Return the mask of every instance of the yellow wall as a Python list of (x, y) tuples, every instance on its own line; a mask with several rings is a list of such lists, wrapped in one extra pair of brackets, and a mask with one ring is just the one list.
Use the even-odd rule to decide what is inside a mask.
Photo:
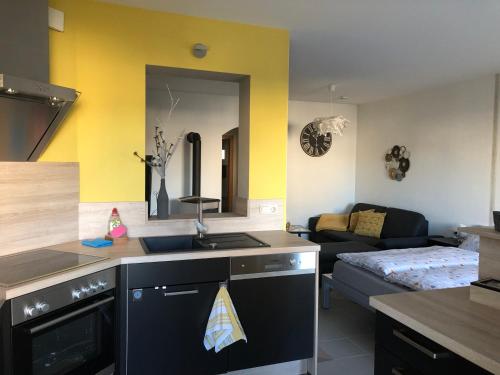
[[(65, 33), (50, 32), (51, 81), (56, 84), (69, 86), (81, 91), (82, 95), (61, 130), (42, 157), (46, 161), (79, 161), (81, 172), (81, 200), (85, 202), (124, 201), (144, 201), (143, 165), (131, 154), (136, 150), (145, 153), (145, 68), (147, 64), (251, 75), (250, 111), (249, 199), (286, 198), (286, 159), (288, 92), (288, 53), (289, 39), (287, 31), (117, 6), (90, 0), (51, 0), (50, 5), (65, 12)], [(193, 58), (190, 47), (197, 41), (209, 46), (208, 56), (203, 59)]]

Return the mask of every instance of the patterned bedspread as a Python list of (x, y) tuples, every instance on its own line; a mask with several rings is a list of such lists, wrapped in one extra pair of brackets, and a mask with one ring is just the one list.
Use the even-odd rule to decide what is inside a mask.
[(471, 281), (477, 281), (479, 253), (452, 247), (431, 246), (433, 247), (403, 249), (358, 253), (347, 253), (339, 254), (338, 257), (345, 262), (373, 272), (388, 281), (400, 284), (415, 290), (442, 289), (469, 285)]
[(403, 285), (414, 290), (421, 290), (444, 289), (449, 288), (469, 286), (472, 281), (478, 281), (478, 265), (463, 265), (461, 266), (455, 266), (416, 270), (389, 274), (385, 279), (391, 282)]

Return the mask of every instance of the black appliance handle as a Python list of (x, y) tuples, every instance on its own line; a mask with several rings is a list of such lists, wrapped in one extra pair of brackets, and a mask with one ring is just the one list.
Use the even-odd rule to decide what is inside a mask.
[(393, 329), (393, 335), (422, 353), (434, 360), (451, 357), (449, 352), (435, 352), (418, 343), (406, 335), (398, 329)]
[(49, 321), (29, 329), (29, 333), (32, 335), (51, 327), (74, 317), (113, 301), (115, 299), (114, 295), (104, 299), (71, 312), (62, 316)]
[(391, 370), (391, 374), (394, 375), (404, 375), (405, 372), (404, 371), (402, 368), (392, 368)]
[(165, 292), (164, 295), (166, 297), (176, 296), (187, 295), (198, 294), (200, 290), (196, 289), (192, 289), (194, 290), (179, 291), (171, 292)]

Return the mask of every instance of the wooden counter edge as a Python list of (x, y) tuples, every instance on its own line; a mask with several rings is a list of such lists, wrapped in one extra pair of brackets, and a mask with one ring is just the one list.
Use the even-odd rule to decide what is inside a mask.
[[(495, 374), (500, 374), (500, 363), (473, 350), (459, 342), (436, 330), (401, 312), (397, 309), (386, 304), (378, 298), (381, 297), (386, 297), (389, 295), (375, 296), (370, 297), (369, 302), (370, 306), (379, 311), (403, 324), (419, 333), (471, 362)], [(410, 293), (417, 293), (415, 292), (407, 292)]]

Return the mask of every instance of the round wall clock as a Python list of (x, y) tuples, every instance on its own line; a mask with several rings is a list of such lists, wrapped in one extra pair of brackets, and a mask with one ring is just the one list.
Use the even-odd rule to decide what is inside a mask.
[(317, 125), (313, 122), (306, 125), (303, 129), (300, 136), (300, 143), (303, 150), (306, 154), (312, 157), (317, 157), (322, 156), (328, 152), (332, 144), (332, 135), (329, 131), (325, 134), (321, 134)]

